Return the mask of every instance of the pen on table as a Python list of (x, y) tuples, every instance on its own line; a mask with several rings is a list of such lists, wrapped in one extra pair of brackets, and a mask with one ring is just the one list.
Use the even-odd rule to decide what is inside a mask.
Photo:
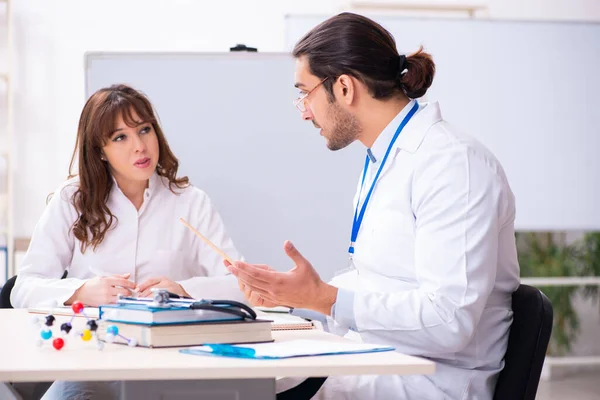
[(241, 347), (224, 344), (205, 344), (204, 346), (209, 348), (211, 353), (218, 355), (248, 357), (254, 357), (256, 353), (255, 349), (245, 347)]

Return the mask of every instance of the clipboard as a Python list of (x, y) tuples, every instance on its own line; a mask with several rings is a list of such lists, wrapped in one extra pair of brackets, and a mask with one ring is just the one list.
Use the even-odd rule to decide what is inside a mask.
[(206, 344), (202, 346), (197, 346), (179, 350), (184, 354), (211, 356), (220, 356), (238, 358), (267, 360), (317, 356), (371, 353), (377, 352), (394, 351), (395, 348), (387, 346), (368, 344), (359, 342), (345, 341), (337, 342), (318, 340), (293, 340), (271, 343), (263, 343), (251, 345), (236, 345)]

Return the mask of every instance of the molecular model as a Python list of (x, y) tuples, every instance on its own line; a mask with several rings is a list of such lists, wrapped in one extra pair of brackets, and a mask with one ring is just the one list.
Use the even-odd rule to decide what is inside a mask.
[[(57, 350), (61, 350), (65, 344), (65, 340), (73, 329), (72, 323), (78, 314), (82, 314), (87, 319), (86, 328), (82, 331), (73, 331), (73, 335), (78, 336), (84, 341), (90, 341), (94, 336), (96, 339), (96, 345), (99, 351), (104, 348), (104, 343), (100, 341), (97, 334), (98, 324), (96, 320), (92, 319), (85, 315), (83, 303), (76, 301), (72, 304), (71, 308), (74, 313), (69, 322), (66, 322), (60, 325), (61, 336), (57, 337), (52, 340), (52, 346)], [(44, 342), (49, 340), (54, 336), (51, 328), (54, 324), (56, 318), (51, 313), (45, 317), (44, 326), (40, 332), (40, 338), (37, 342), (38, 347), (43, 346)], [(118, 327), (114, 325), (109, 325), (106, 329), (106, 342), (113, 343), (117, 337), (125, 340), (128, 345), (132, 347), (136, 347), (137, 343), (135, 338), (129, 339), (119, 334)], [(33, 323), (40, 328), (40, 321), (38, 317), (33, 317)]]
[(137, 344), (137, 340), (134, 338), (129, 338), (129, 339), (120, 334), (119, 335), (119, 330), (117, 326), (113, 325), (108, 325), (106, 328), (106, 335), (105, 340), (109, 343), (113, 343), (117, 337), (121, 338), (121, 339), (125, 340), (130, 347), (135, 347)]

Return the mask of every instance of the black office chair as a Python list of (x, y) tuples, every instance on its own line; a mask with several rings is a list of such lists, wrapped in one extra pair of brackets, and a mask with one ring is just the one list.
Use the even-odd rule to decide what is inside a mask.
[(309, 400), (318, 392), (321, 387), (326, 381), (327, 377), (312, 377), (308, 378), (297, 386), (289, 389), (276, 395), (276, 400)]
[(10, 295), (15, 283), (17, 277), (16, 275), (6, 281), (0, 292), (0, 309), (9, 309), (13, 308), (13, 307), (10, 301)]
[[(510, 330), (504, 368), (499, 375), (493, 400), (534, 400), (536, 395), (540, 377), (552, 329), (553, 311), (551, 303), (545, 295), (537, 289), (526, 285), (520, 285), (516, 292), (512, 294), (512, 306), (514, 317)], [(277, 395), (277, 400), (298, 399), (310, 399), (319, 389), (327, 378), (309, 378), (299, 385)]]
[[(7, 280), (7, 281), (0, 291), (0, 309), (9, 309), (13, 308), (13, 307), (10, 301), (10, 296), (16, 280), (17, 278), (17, 274), (11, 278)], [(68, 270), (65, 270), (61, 278), (61, 279), (65, 279), (68, 274)]]
[(526, 285), (520, 285), (518, 289), (512, 296), (512, 306), (514, 317), (509, 336), (507, 351), (505, 357), (505, 365), (499, 376), (493, 400), (535, 400), (539, 381), (552, 329), (553, 311), (550, 301), (540, 290)]

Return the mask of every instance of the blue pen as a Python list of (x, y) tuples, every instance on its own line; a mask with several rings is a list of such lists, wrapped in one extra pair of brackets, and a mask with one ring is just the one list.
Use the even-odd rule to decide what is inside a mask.
[(210, 348), (212, 353), (217, 355), (232, 356), (252, 358), (255, 356), (256, 352), (254, 349), (250, 348), (234, 346), (226, 344), (205, 344), (204, 346)]

